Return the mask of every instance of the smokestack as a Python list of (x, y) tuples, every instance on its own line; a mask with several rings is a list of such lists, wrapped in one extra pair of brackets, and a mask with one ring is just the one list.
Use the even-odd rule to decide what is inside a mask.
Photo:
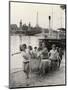
[(49, 37), (53, 36), (52, 35), (51, 24), (51, 16), (48, 17), (49, 21)]
[(49, 18), (49, 31), (51, 28), (51, 16), (47, 17)]

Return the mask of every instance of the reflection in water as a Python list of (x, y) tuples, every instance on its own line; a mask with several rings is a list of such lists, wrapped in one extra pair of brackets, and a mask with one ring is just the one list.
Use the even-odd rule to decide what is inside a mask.
[(38, 37), (36, 36), (28, 36), (18, 35), (9, 36), (12, 38), (10, 38), (11, 40), (10, 39), (11, 43), (11, 53), (15, 53), (15, 52), (19, 51), (19, 46), (20, 44), (24, 44), (25, 43), (28, 47), (28, 45), (32, 45), (34, 48), (34, 46), (38, 46)]
[(19, 35), (20, 40), (20, 44), (22, 44), (22, 35)]

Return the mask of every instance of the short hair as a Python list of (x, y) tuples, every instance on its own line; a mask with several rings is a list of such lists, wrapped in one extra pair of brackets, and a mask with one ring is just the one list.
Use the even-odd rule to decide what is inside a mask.
[(23, 46), (26, 50), (27, 47), (26, 44), (21, 44), (20, 47), (20, 51), (23, 51)]
[(32, 50), (32, 46), (28, 46), (29, 49)]
[(26, 50), (27, 46), (26, 44), (25, 44), (22, 45)]
[(34, 47), (34, 49), (37, 49), (37, 47)]

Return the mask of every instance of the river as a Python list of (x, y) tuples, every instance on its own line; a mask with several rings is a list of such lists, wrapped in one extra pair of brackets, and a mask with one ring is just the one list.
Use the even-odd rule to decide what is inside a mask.
[(39, 37), (37, 36), (31, 36), (17, 35), (13, 35), (11, 36), (10, 37), (10, 67), (11, 71), (15, 71), (22, 68), (22, 58), (20, 54), (17, 54), (13, 56), (11, 55), (13, 54), (20, 51), (19, 48), (20, 44), (24, 44), (24, 42), (27, 46), (31, 45), (34, 49), (35, 46), (38, 46), (39, 42)]

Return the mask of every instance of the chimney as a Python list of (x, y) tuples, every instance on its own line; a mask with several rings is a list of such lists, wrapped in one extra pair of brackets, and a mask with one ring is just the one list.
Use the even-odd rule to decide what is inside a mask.
[(51, 16), (47, 17), (49, 18), (49, 31), (51, 28)]
[(52, 35), (51, 24), (51, 16), (48, 17), (49, 21), (49, 37), (53, 36)]

